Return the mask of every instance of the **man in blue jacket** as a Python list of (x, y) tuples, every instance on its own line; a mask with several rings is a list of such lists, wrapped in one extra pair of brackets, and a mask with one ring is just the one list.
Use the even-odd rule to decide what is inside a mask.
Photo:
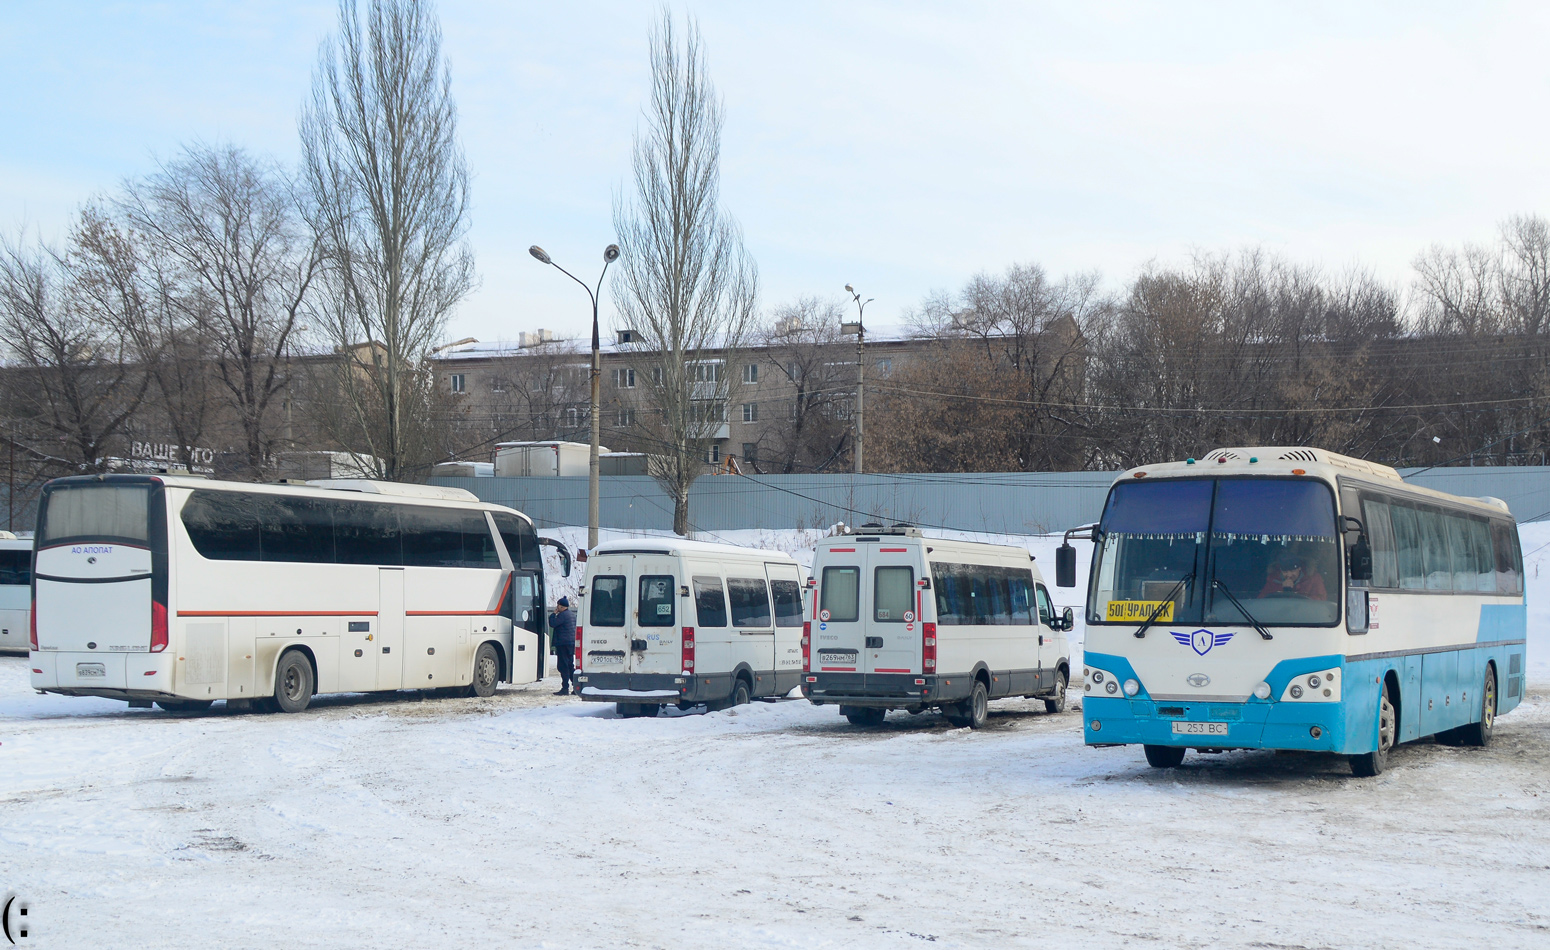
[(571, 682), (574, 675), (574, 657), (576, 641), (576, 617), (569, 604), (568, 598), (563, 596), (558, 599), (550, 619), (551, 641), (553, 651), (556, 657), (556, 665), (562, 679), (562, 685), (555, 695), (569, 695), (571, 691)]

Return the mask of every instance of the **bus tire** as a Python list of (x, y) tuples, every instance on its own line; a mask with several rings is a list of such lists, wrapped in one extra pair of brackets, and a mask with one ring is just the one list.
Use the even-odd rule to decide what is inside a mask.
[(1056, 690), (1053, 697), (1045, 699), (1044, 705), (1047, 713), (1054, 714), (1064, 713), (1066, 706), (1066, 700), (1068, 684), (1068, 674), (1063, 670), (1057, 670), (1056, 681)]
[(467, 695), (478, 698), (488, 698), (495, 694), (500, 676), (500, 661), (495, 646), (488, 641), (480, 645), (474, 658), (471, 683), (467, 690)]
[(1349, 763), (1353, 774), (1359, 777), (1373, 777), (1382, 773), (1386, 767), (1389, 752), (1395, 743), (1397, 732), (1397, 719), (1386, 682), (1382, 689), (1378, 718), (1378, 747), (1372, 752), (1349, 756)]
[(845, 717), (853, 726), (868, 727), (876, 727), (882, 725), (886, 717), (886, 709), (867, 707), (847, 707), (843, 708)]
[(207, 700), (157, 700), (155, 704), (166, 712), (202, 712), (208, 710), (211, 706), (213, 701)]
[(1149, 765), (1155, 768), (1176, 768), (1182, 764), (1187, 750), (1183, 747), (1155, 745), (1144, 745), (1144, 754)]
[(290, 650), (282, 656), (276, 669), (275, 680), (274, 701), (280, 712), (298, 713), (306, 709), (310, 703), (314, 685), (311, 666), (306, 657), (298, 650)]
[(959, 715), (962, 720), (962, 725), (975, 729), (983, 728), (988, 719), (988, 689), (983, 681), (977, 679), (968, 699), (962, 703)]
[(729, 699), (729, 706), (737, 706), (749, 704), (750, 700), (751, 691), (746, 680), (740, 677), (734, 681), (734, 684)]
[(1459, 728), (1456, 733), (1460, 745), (1484, 747), (1489, 745), (1493, 733), (1497, 702), (1495, 670), (1493, 666), (1488, 665), (1482, 685), (1481, 694), (1480, 720), (1476, 722)]

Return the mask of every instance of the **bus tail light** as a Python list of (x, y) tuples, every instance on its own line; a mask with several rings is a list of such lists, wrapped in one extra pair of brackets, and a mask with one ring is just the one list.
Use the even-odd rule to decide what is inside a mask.
[(583, 644), (583, 629), (582, 625), (577, 625), (576, 630), (575, 655), (574, 665), (576, 670), (582, 670)]
[(804, 621), (801, 642), (803, 669), (804, 672), (811, 672), (811, 648), (810, 644), (811, 634), (811, 621)]
[(695, 669), (695, 632), (694, 627), (682, 627), (681, 648), (682, 670), (686, 675), (693, 674)]
[(937, 662), (937, 624), (933, 622), (923, 622), (922, 627), (922, 655), (923, 673), (935, 673)]
[(36, 600), (34, 595), (31, 602), (31, 609), (29, 613), (29, 627), (30, 649), (36, 653), (40, 650), (37, 632), (37, 619)]
[(152, 601), (152, 616), (150, 652), (155, 653), (165, 651), (168, 645), (168, 618), (166, 605), (156, 601)]

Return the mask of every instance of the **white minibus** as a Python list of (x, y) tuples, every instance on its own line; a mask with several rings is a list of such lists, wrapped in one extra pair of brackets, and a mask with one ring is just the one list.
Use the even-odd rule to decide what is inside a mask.
[[(1084, 648), (1084, 734), (1088, 746), (1141, 745), (1152, 767), (1178, 767), (1188, 750), (1279, 749), (1343, 754), (1356, 775), (1376, 775), (1397, 743), (1435, 735), (1441, 743), (1485, 745), (1497, 717), (1522, 701), (1527, 617), (1518, 534), (1507, 505), (1496, 498), (1461, 498), (1407, 483), (1388, 466), (1307, 447), (1245, 447), (1216, 449), (1202, 458), (1137, 467), (1116, 478), (1098, 524), (1067, 533), (1094, 539)], [(1057, 554), (1058, 584), (1075, 585), (1075, 548), (1066, 544)]]
[(794, 559), (780, 552), (677, 539), (612, 541), (599, 545), (588, 561), (577, 620), (577, 682), (582, 700), (615, 703), (621, 716), (657, 716), (664, 704), (721, 706), (744, 704), (753, 698), (782, 696), (797, 687), (802, 674), (802, 569)]
[(32, 685), (40, 691), (126, 699), (131, 706), (199, 710), (218, 700), (297, 713), (318, 693), (450, 688), (488, 697), (499, 682), (528, 683), (544, 676), (544, 578), (539, 540), (528, 517), (456, 489), (347, 480), (301, 485), (245, 484), (175, 476), (108, 475), (62, 478), (46, 484), (40, 501), (33, 594)]
[(986, 723), (988, 700), (1010, 697), (1043, 698), (1048, 712), (1063, 711), (1070, 671), (1067, 633), (1075, 622), (1070, 608), (1056, 616), (1045, 582), (1030, 553), (1024, 548), (923, 537), (917, 527), (865, 525), (822, 541), (815, 550), (809, 636), (804, 637), (803, 693), (816, 705), (834, 704), (854, 725), (880, 725), (889, 709), (939, 709), (956, 725), (978, 728)]
[(0, 652), (27, 653), (29, 648), (30, 604), (30, 583), (32, 567), (32, 544), (31, 540), (17, 539), (13, 533), (0, 531)]

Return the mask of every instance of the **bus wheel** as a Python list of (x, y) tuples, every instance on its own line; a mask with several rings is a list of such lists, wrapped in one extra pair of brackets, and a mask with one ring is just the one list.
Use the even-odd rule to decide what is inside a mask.
[(969, 698), (967, 702), (968, 726), (973, 729), (983, 728), (988, 719), (988, 690), (984, 683), (977, 680)]
[(882, 725), (886, 717), (886, 709), (880, 708), (847, 706), (842, 708), (842, 712), (852, 725), (866, 727), (874, 727)]
[(1457, 732), (1460, 744), (1481, 747), (1487, 746), (1491, 740), (1496, 712), (1497, 701), (1494, 669), (1488, 666), (1486, 671), (1481, 693), (1482, 697), (1480, 718), (1478, 722), (1461, 727)]
[(1053, 714), (1058, 714), (1064, 712), (1066, 705), (1066, 699), (1068, 684), (1068, 676), (1064, 670), (1057, 670), (1056, 681), (1056, 690), (1054, 696), (1045, 700), (1044, 704), (1047, 712)]
[(487, 698), (495, 694), (500, 673), (500, 665), (496, 650), (493, 644), (485, 642), (477, 650), (473, 665), (473, 680), (467, 690), (467, 695), (480, 698)]
[(309, 704), (313, 690), (313, 676), (310, 664), (300, 651), (292, 650), (282, 657), (276, 671), (274, 699), (280, 711), (288, 713), (297, 713), (306, 709)]
[(1145, 756), (1149, 765), (1156, 768), (1176, 768), (1184, 761), (1186, 751), (1185, 747), (1179, 747), (1155, 745), (1144, 745)]
[(730, 698), (729, 705), (734, 706), (747, 705), (750, 701), (750, 690), (746, 680), (740, 678), (735, 681)]
[(202, 712), (207, 710), (212, 706), (212, 701), (206, 700), (158, 700), (155, 704), (165, 711), (174, 712)]
[(1386, 767), (1389, 752), (1395, 743), (1397, 728), (1395, 712), (1386, 684), (1382, 690), (1379, 713), (1378, 748), (1372, 752), (1349, 756), (1349, 764), (1354, 775), (1361, 777), (1373, 777), (1383, 772)]

